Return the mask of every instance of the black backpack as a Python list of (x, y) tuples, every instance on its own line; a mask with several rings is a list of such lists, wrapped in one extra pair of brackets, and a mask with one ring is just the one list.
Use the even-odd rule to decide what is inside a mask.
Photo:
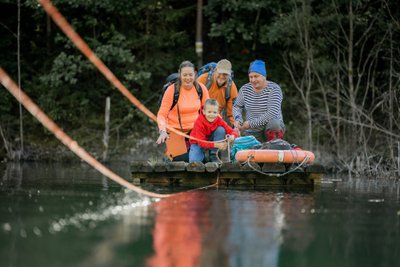
[[(198, 77), (205, 73), (208, 73), (206, 84), (207, 89), (211, 89), (210, 88), (212, 84), (212, 78), (214, 73), (216, 69), (217, 63), (213, 62), (210, 62), (201, 67), (198, 72)], [(230, 77), (228, 80), (228, 82), (225, 93), (225, 99), (227, 102), (230, 97), (230, 93), (233, 79), (233, 70)]]
[[(171, 73), (166, 79), (166, 81), (164, 85), (163, 86), (161, 94), (158, 101), (158, 107), (162, 106), (161, 105), (162, 100), (166, 90), (172, 84), (174, 84), (174, 93), (173, 102), (170, 108), (171, 111), (176, 104), (177, 104), (179, 97), (179, 89), (177, 86), (177, 82), (179, 77), (179, 73)], [(202, 99), (203, 91), (202, 93), (202, 89), (198, 84), (196, 87), (196, 90), (199, 96), (200, 100)]]

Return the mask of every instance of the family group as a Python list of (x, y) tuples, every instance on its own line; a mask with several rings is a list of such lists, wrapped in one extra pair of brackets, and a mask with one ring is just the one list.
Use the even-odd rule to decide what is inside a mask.
[[(238, 90), (233, 78), (232, 65), (228, 59), (221, 59), (214, 68), (198, 76), (194, 65), (189, 61), (184, 61), (180, 64), (175, 82), (170, 84), (164, 92), (157, 115), (157, 122), (159, 131), (158, 144), (166, 143), (166, 155), (171, 160), (193, 162), (219, 161), (219, 152), (226, 149), (231, 142), (239, 136), (253, 135), (259, 142), (267, 142), (276, 138), (283, 139), (285, 127), (282, 114), (281, 107), (283, 97), (281, 88), (278, 84), (267, 79), (267, 71), (265, 61), (257, 59), (250, 63), (248, 70), (248, 76), (249, 82), (245, 84)], [(190, 139), (178, 134), (171, 128), (190, 136)]]

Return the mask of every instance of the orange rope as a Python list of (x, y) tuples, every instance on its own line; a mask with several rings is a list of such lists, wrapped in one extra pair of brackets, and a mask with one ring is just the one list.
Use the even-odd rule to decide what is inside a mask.
[(7, 90), (36, 118), (51, 132), (66, 146), (82, 159), (106, 176), (117, 183), (140, 194), (143, 194), (151, 197), (162, 198), (172, 196), (172, 194), (159, 194), (148, 191), (134, 185), (119, 176), (98, 161), (81, 147), (79, 146), (77, 142), (70, 137), (53, 121), (22, 91), (0, 66), (0, 81)]
[[(157, 117), (147, 108), (134, 96), (130, 92), (119, 80), (105, 64), (96, 55), (90, 48), (87, 44), (72, 27), (68, 22), (53, 4), (50, 0), (38, 0), (45, 10), (49, 16), (51, 16), (54, 21), (59, 27), (63, 31), (82, 53), (86, 56), (113, 85), (133, 104), (146, 115), (154, 121), (157, 122)], [(212, 141), (207, 141), (192, 137), (178, 130), (167, 125), (167, 129), (177, 134), (187, 138), (195, 140), (204, 142), (213, 143)], [(226, 140), (224, 140), (214, 141), (217, 142), (222, 142)]]

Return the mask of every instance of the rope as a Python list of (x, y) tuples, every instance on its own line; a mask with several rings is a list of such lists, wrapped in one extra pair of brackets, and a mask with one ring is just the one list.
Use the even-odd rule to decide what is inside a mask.
[[(257, 169), (250, 164), (250, 160), (254, 157), (251, 155), (249, 155), (247, 161), (241, 164), (243, 165), (247, 164), (251, 169), (259, 173), (270, 177), (274, 176), (277, 177), (281, 177), (288, 174), (293, 172), (297, 170), (298, 169), (309, 160), (309, 156), (307, 155), (301, 163), (293, 169), (290, 170), (284, 173), (278, 173), (280, 174), (273, 173), (269, 173), (263, 172)], [(297, 153), (296, 154), (297, 156)]]
[(217, 176), (217, 180), (215, 184), (214, 182), (214, 184), (202, 187), (193, 189), (186, 192), (198, 191), (196, 190), (202, 190), (213, 187), (218, 187), (219, 183), (220, 173), (218, 170)]
[[(170, 196), (173, 194), (159, 194), (147, 191), (130, 183), (113, 172), (103, 165), (87, 152), (79, 146), (77, 142), (70, 137), (35, 104), (12, 80), (4, 70), (0, 66), (0, 79), (5, 88), (37, 119), (67, 147), (78, 156), (100, 172), (119, 184), (128, 188), (138, 193), (154, 197), (161, 198)], [(151, 119), (156, 122), (157, 118), (153, 113), (134, 96), (130, 92), (119, 80), (107, 66), (96, 55), (87, 44), (76, 32), (53, 4), (50, 0), (38, 0), (46, 12), (66, 35), (87, 58), (94, 64), (110, 83), (114, 85), (130, 102)], [(212, 141), (201, 140), (183, 133), (167, 125), (168, 130), (182, 136), (193, 140), (212, 143)], [(225, 142), (225, 139), (214, 142)], [(219, 176), (218, 174), (217, 184), (219, 183)]]
[(134, 185), (116, 174), (98, 161), (81, 147), (79, 146), (77, 142), (70, 137), (52, 120), (28, 97), (15, 83), (4, 70), (0, 66), (0, 81), (3, 85), (23, 106), (51, 132), (67, 147), (78, 156), (101, 173), (117, 183), (140, 194), (146, 195), (151, 197), (162, 198), (172, 196), (172, 194), (159, 194), (148, 191)]
[[(90, 48), (87, 44), (72, 27), (50, 0), (37, 0), (42, 6), (47, 13), (59, 27), (75, 45), (99, 70), (105, 77), (108, 80), (135, 106), (152, 120), (157, 122), (157, 117), (144, 105), (134, 96), (130, 92), (105, 64), (96, 55)], [(211, 141), (201, 140), (190, 136), (178, 130), (167, 125), (166, 127), (168, 130), (186, 138), (198, 141), (212, 143)]]
[(231, 146), (230, 141), (229, 134), (228, 136), (227, 134), (226, 139), (228, 139), (228, 146), (227, 151), (228, 149), (227, 153), (228, 151), (228, 162), (231, 162), (230, 147)]

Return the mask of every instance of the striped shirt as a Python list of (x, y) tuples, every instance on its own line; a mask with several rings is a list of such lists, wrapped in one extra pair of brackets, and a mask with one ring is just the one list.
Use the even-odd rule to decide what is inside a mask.
[(283, 97), (281, 87), (273, 81), (267, 81), (267, 87), (257, 94), (250, 83), (247, 83), (240, 88), (238, 95), (233, 107), (233, 113), (235, 121), (243, 122), (242, 114), (244, 110), (246, 114), (246, 120), (249, 121), (250, 127), (249, 131), (254, 130), (258, 131), (261, 127), (265, 127), (271, 119), (277, 119), (283, 123), (283, 118), (281, 110), (281, 105)]

